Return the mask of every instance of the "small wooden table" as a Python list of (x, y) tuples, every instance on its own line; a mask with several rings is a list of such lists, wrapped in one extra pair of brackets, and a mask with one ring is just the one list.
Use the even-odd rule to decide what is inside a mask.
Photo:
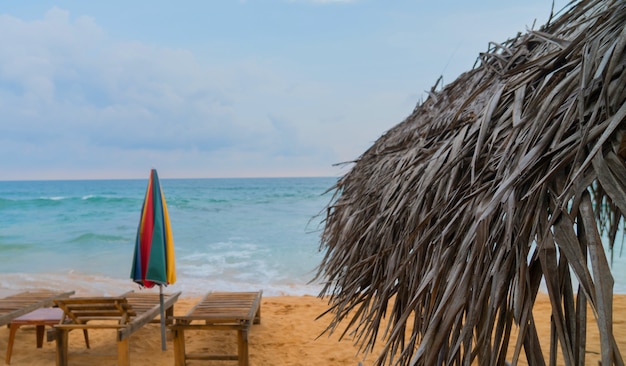
[(64, 315), (63, 310), (56, 308), (40, 308), (31, 312), (16, 318), (11, 321), (10, 326), (10, 330), (5, 361), (8, 365), (10, 362), (15, 333), (20, 326), (27, 325), (36, 325), (36, 340), (37, 348), (41, 348), (43, 343), (44, 329), (46, 325), (52, 326), (60, 322)]

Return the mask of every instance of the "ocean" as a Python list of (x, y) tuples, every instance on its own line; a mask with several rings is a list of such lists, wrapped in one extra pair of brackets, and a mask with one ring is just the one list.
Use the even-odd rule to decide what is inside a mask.
[[(196, 179), (165, 179), (161, 177), (161, 186), (167, 202), (175, 244), (177, 282), (165, 288), (165, 292), (182, 291), (184, 296), (199, 296), (211, 290), (242, 291), (263, 290), (265, 296), (288, 295), (319, 295), (322, 286), (312, 281), (323, 255), (319, 250), (325, 208), (332, 198), (332, 192), (327, 192), (336, 182), (337, 177), (299, 178)], [(0, 296), (26, 289), (47, 288), (62, 290), (75, 290), (77, 295), (86, 294), (118, 295), (129, 290), (143, 291), (129, 278), (141, 208), (148, 180), (147, 179), (124, 180), (0, 181)], [(614, 255), (615, 293), (626, 293), (626, 255), (620, 255), (621, 248), (618, 243)]]
[[(167, 203), (175, 245), (177, 282), (167, 287), (165, 291), (183, 291), (184, 295), (197, 296), (211, 290), (263, 290), (265, 295), (318, 295), (322, 286), (310, 283), (323, 256), (319, 249), (324, 207), (330, 202), (331, 194), (325, 192), (334, 185), (336, 178), (168, 179), (160, 178), (161, 186)], [(129, 290), (140, 290), (130, 279), (131, 264), (141, 209), (148, 181), (147, 179), (124, 180), (0, 181), (0, 293), (32, 288), (74, 289), (78, 294), (95, 294), (116, 295)]]

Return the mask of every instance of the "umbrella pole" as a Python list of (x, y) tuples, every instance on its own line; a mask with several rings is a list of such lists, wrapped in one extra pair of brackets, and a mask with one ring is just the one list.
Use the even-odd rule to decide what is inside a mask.
[(162, 350), (165, 351), (166, 349), (166, 337), (165, 332), (166, 334), (165, 325), (165, 314), (164, 305), (163, 292), (162, 290), (163, 286), (159, 284), (160, 294), (160, 312), (161, 332), (161, 336)]

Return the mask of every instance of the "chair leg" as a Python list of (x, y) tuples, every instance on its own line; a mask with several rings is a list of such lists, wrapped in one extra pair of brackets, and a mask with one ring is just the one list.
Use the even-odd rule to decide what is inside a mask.
[(255, 315), (254, 322), (254, 324), (261, 324), (261, 307), (260, 304)]
[(56, 334), (56, 350), (57, 348), (56, 357), (56, 366), (68, 366), (68, 330), (63, 330), (57, 329)]
[(173, 305), (166, 309), (165, 314), (166, 320), (165, 318), (165, 323), (168, 325), (173, 324), (172, 318), (174, 315), (174, 307)]
[(118, 355), (118, 366), (130, 366), (130, 352), (129, 345), (130, 337), (128, 337), (123, 340), (119, 341), (117, 341), (118, 351), (117, 349)]
[(249, 366), (248, 343), (248, 330), (245, 328), (237, 331), (238, 333), (238, 350), (239, 366)]
[(186, 366), (185, 342), (184, 329), (172, 329), (173, 336), (174, 352), (175, 362), (175, 366)]
[(88, 331), (87, 329), (83, 329), (84, 338), (87, 350), (88, 349), (90, 348), (89, 338), (88, 335)]

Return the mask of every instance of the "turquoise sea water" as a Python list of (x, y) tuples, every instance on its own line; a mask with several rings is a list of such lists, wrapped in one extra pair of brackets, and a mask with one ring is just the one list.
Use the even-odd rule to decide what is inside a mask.
[[(198, 295), (209, 290), (248, 290), (263, 289), (266, 295), (318, 294), (319, 286), (309, 283), (323, 254), (318, 251), (322, 216), (318, 216), (332, 197), (326, 193), (337, 178), (190, 179), (165, 179), (161, 177), (161, 184), (167, 203), (174, 237), (178, 280), (165, 291), (181, 291), (190, 295)], [(138, 288), (129, 278), (136, 233), (148, 177), (142, 180), (24, 181), (0, 181), (0, 293), (31, 287), (69, 288), (85, 294), (115, 294)]]
[[(311, 282), (323, 254), (318, 251), (323, 215), (319, 215), (331, 199), (331, 194), (325, 194), (338, 178), (190, 179), (165, 179), (161, 176), (161, 185), (167, 201), (174, 237), (178, 280), (165, 291), (182, 291), (185, 295), (198, 296), (210, 290), (263, 290), (265, 295), (318, 295), (322, 287)], [(129, 279), (136, 233), (147, 182), (147, 178), (136, 180), (32, 181), (0, 181), (0, 296), (20, 290), (33, 288), (72, 289), (79, 294), (98, 294), (115, 295), (140, 288)], [(626, 255), (619, 255), (619, 244), (614, 255), (613, 271), (616, 293), (626, 293)]]

